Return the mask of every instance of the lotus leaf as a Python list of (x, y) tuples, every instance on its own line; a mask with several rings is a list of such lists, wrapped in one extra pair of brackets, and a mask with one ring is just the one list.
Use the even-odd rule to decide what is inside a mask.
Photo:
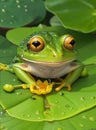
[(14, 28), (22, 26), (29, 24), (33, 22), (34, 25), (34, 23), (36, 24), (43, 20), (45, 16), (45, 9), (43, 0), (26, 0), (28, 1), (24, 0), (26, 1), (22, 0), (14, 0), (16, 1), (10, 0), (1, 0), (0, 3), (0, 27), (5, 28)]
[[(95, 82), (96, 74), (95, 69), (96, 65), (92, 65), (91, 67), (90, 65), (87, 67), (89, 71), (89, 76), (85, 78), (80, 78), (73, 86), (72, 92), (68, 92), (66, 89), (62, 90), (58, 93), (53, 91), (53, 92), (48, 95), (42, 96), (35, 95), (31, 94), (28, 90), (24, 90), (20, 89), (15, 91), (15, 92), (10, 94), (5, 92), (2, 90), (2, 86), (7, 83), (15, 84), (19, 84), (20, 82), (14, 74), (10, 74), (9, 72), (0, 72), (1, 84), (1, 90), (0, 102), (4, 109), (6, 109), (7, 113), (12, 116), (19, 119), (30, 121), (49, 121), (65, 119), (70, 117), (95, 106), (96, 104), (96, 80)], [(83, 62), (87, 60), (90, 64), (90, 60), (91, 58), (91, 62), (95, 63), (94, 59), (95, 55), (95, 48), (96, 46), (95, 41), (95, 37), (88, 34), (86, 35), (79, 33), (71, 31), (69, 31), (70, 34), (75, 36), (77, 40), (78, 48), (78, 54), (79, 52), (78, 60), (80, 60)], [(10, 43), (6, 44), (6, 40), (1, 38), (2, 43), (1, 41), (0, 45), (2, 49), (0, 51), (1, 54), (5, 53), (4, 54), (1, 58), (1, 62), (6, 61), (7, 63), (7, 59), (8, 49), (10, 52)], [(17, 33), (17, 29), (11, 31), (15, 33), (12, 33), (12, 40), (14, 37), (14, 40)], [(12, 54), (9, 53), (10, 57), (9, 55), (8, 57), (12, 59), (10, 55), (16, 55), (16, 54), (14, 50)], [(90, 55), (88, 52), (88, 47), (93, 51)], [(26, 33), (26, 30), (29, 28), (23, 28), (22, 27), (23, 31), (20, 31), (24, 33), (24, 29)], [(68, 33), (68, 29), (61, 32), (64, 33)], [(15, 51), (16, 46), (12, 45)], [(31, 28), (29, 34), (32, 31)], [(24, 35), (23, 37), (21, 33), (21, 36), (23, 39)]]
[(50, 130), (48, 129), (55, 130), (67, 130), (65, 129), (74, 130), (93, 130), (91, 129), (95, 130), (96, 128), (96, 107), (95, 107), (91, 109), (83, 112), (77, 115), (65, 120), (50, 122), (45, 121), (39, 122), (26, 121), (17, 119), (10, 116), (1, 108), (0, 114), (1, 122), (0, 130), (8, 129), (13, 130), (13, 129), (16, 130), (26, 129), (29, 130)]
[(96, 21), (96, 1), (94, 0), (81, 0), (83, 1), (79, 0), (56, 0), (58, 1), (54, 0), (46, 0), (45, 3), (46, 8), (52, 13), (59, 18), (61, 22), (64, 26), (65, 27), (73, 30), (80, 31), (86, 33), (96, 31), (96, 23), (95, 25)]

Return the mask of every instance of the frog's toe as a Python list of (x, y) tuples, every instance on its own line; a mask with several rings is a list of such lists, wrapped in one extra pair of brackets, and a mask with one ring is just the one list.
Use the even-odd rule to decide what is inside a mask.
[(68, 85), (67, 88), (68, 91), (71, 91), (72, 89), (71, 85)]
[(5, 84), (3, 87), (3, 90), (7, 92), (13, 92), (15, 88), (13, 85), (9, 84)]
[(69, 91), (73, 90), (72, 89), (71, 85), (65, 82), (64, 83), (60, 83), (62, 84), (56, 88), (55, 91), (60, 91), (62, 88), (67, 87), (68, 92)]
[(0, 70), (7, 70), (8, 68), (6, 64), (4, 64), (0, 63)]

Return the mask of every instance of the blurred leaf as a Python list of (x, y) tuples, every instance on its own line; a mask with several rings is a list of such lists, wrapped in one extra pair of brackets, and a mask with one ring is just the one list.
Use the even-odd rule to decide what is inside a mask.
[(87, 33), (90, 32), (96, 31), (96, 23), (95, 25), (96, 21), (96, 0), (81, 0), (83, 1), (79, 0), (56, 0), (58, 1), (54, 0), (46, 0), (45, 3), (47, 9), (59, 18), (61, 22), (64, 26), (65, 27), (70, 29)]
[(45, 14), (45, 9), (43, 0), (26, 0), (28, 1), (24, 0), (26, 1), (22, 0), (18, 0), (12, 1), (14, 0), (10, 0), (4, 1), (6, 0), (1, 0), (0, 3), (0, 27), (7, 28), (14, 28), (18, 27), (23, 26), (32, 22), (36, 24), (40, 22), (43, 18), (44, 20)]
[[(16, 46), (11, 44), (9, 41), (4, 38), (5, 37), (0, 36), (0, 62), (7, 63), (11, 63), (13, 59), (17, 54), (16, 48), (18, 48)], [(6, 61), (6, 59), (7, 59), (7, 60)]]

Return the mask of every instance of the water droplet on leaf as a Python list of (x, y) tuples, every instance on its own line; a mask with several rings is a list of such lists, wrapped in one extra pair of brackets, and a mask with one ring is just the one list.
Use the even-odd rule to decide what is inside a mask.
[(63, 96), (65, 94), (62, 92), (60, 92), (60, 96)]
[(2, 11), (4, 14), (6, 12), (4, 8), (3, 7)]
[(58, 128), (57, 130), (62, 130), (62, 128)]
[(16, 3), (20, 3), (20, 1), (18, 0), (16, 0)]
[(32, 96), (32, 99), (35, 100), (36, 100), (36, 97)]
[(28, 118), (32, 117), (30, 116), (32, 115), (27, 115)]
[(16, 16), (12, 15), (11, 18), (14, 18)]
[(55, 103), (56, 103), (60, 102), (56, 100)]
[(64, 115), (66, 113), (63, 112), (60, 114)]
[(81, 117), (84, 119), (88, 118), (84, 115)]
[(1, 19), (1, 23), (5, 22), (3, 21), (5, 20)]
[(38, 111), (36, 111), (36, 115), (39, 115), (41, 113)]
[(14, 78), (13, 81), (14, 82), (17, 80)]
[(16, 6), (19, 8), (21, 8), (21, 6), (19, 5)]
[(94, 96), (91, 97), (92, 101), (94, 99), (96, 99), (96, 97)]
[(94, 117), (89, 117), (90, 122), (91, 121), (95, 121)]
[(80, 127), (84, 127), (84, 124), (80, 123)]
[(34, 0), (31, 0), (29, 1), (34, 2)]
[(24, 8), (27, 8), (27, 5), (24, 5)]
[(25, 9), (25, 12), (28, 12), (28, 9)]
[(21, 95), (23, 93), (21, 92), (16, 92), (16, 95)]
[(81, 96), (80, 99), (82, 101), (84, 101), (84, 97)]

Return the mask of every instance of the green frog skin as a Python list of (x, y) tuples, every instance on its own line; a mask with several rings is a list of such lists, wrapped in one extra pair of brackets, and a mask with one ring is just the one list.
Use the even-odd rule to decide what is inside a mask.
[[(54, 85), (57, 84), (58, 84), (56, 88), (55, 89), (56, 91), (60, 91), (63, 87), (67, 87), (69, 91), (70, 89), (71, 91), (71, 86), (82, 74), (84, 70), (84, 65), (78, 62), (77, 61), (77, 54), (74, 48), (76, 43), (75, 42), (74, 38), (70, 35), (64, 35), (60, 36), (58, 35), (54, 32), (40, 31), (42, 32), (36, 32), (31, 35), (28, 37), (18, 46), (17, 53), (20, 60), (20, 63), (17, 63), (13, 64), (11, 68), (8, 65), (0, 64), (1, 68), (1, 70), (6, 70), (15, 73), (20, 80), (25, 84), (15, 86), (14, 89), (12, 85), (6, 85), (4, 86), (4, 90), (9, 92), (12, 90), (9, 88), (13, 88), (12, 91), (17, 87), (17, 88), (22, 86), (22, 88), (29, 88), (31, 92), (37, 94), (41, 95), (42, 94), (46, 94), (51, 92)], [(61, 80), (58, 82), (54, 82), (48, 83), (48, 79), (59, 79)], [(60, 79), (60, 78), (64, 76), (64, 75), (68, 75), (63, 79), (64, 78)], [(38, 78), (37, 82), (34, 78), (34, 76)], [(43, 78), (45, 81), (42, 82), (40, 78)]]

